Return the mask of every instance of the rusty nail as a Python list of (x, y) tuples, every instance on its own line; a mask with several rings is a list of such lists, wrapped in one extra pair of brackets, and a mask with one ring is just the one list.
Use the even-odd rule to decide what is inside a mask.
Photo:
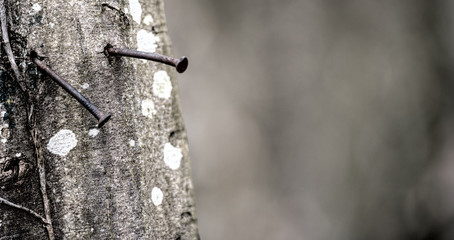
[(104, 48), (104, 54), (107, 56), (117, 55), (120, 56), (126, 56), (130, 57), (150, 60), (166, 64), (175, 67), (178, 73), (183, 73), (187, 69), (188, 65), (188, 61), (187, 57), (182, 57), (178, 59), (154, 53), (145, 52), (128, 49), (115, 48), (109, 44)]
[(67, 82), (61, 78), (44, 63), (38, 59), (38, 55), (36, 52), (32, 52), (31, 55), (32, 60), (38, 67), (40, 69), (46, 73), (52, 79), (57, 83), (80, 103), (93, 115), (95, 116), (98, 121), (97, 127), (100, 128), (111, 118), (111, 114), (104, 114), (97, 108), (87, 99), (73, 87)]

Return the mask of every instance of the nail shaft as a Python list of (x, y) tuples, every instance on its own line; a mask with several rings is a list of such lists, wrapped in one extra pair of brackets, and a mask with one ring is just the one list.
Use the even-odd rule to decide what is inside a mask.
[(101, 127), (110, 119), (111, 115), (103, 113), (97, 108), (87, 99), (73, 87), (67, 82), (61, 78), (54, 72), (45, 64), (36, 57), (32, 57), (33, 62), (43, 71), (48, 75), (67, 92), (72, 96), (88, 110), (91, 114), (95, 116), (98, 121), (98, 127)]
[(156, 53), (152, 53), (139, 51), (129, 49), (125, 49), (115, 48), (110, 45), (107, 45), (105, 49), (105, 54), (108, 56), (112, 55), (125, 56), (136, 58), (145, 59), (154, 61), (166, 64), (172, 66), (176, 68), (177, 72), (182, 73), (187, 69), (188, 65), (188, 60), (186, 57), (182, 57), (178, 59), (162, 55)]

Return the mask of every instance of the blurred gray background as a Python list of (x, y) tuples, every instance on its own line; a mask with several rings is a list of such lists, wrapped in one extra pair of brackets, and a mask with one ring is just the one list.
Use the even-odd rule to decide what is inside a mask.
[(181, 102), (189, 139), (201, 239), (316, 239), (454, 239), (454, 85), (453, 81), (454, 47), (454, 1), (360, 0), (248, 0), (165, 0), (167, 19), (176, 57), (186, 55), (191, 60), (188, 71), (178, 76)]

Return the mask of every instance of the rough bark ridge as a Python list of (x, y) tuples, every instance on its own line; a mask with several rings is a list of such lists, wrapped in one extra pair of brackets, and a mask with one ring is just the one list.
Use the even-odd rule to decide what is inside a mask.
[[(23, 81), (18, 80), (13, 71), (2, 41), (2, 57), (0, 61), (0, 231), (0, 239), (41, 239), (52, 238), (49, 229), (51, 225), (56, 239), (198, 239), (186, 135), (178, 103), (175, 70), (162, 64), (127, 58), (107, 58), (103, 53), (103, 48), (108, 44), (120, 47), (153, 51), (172, 56), (166, 27), (162, 0), (101, 1), (63, 0), (5, 0), (6, 18), (12, 50)], [(53, 70), (77, 89), (102, 110), (111, 114), (113, 119), (101, 129), (96, 129), (96, 119), (50, 79), (37, 70), (29, 58), (30, 51), (36, 51)], [(46, 224), (45, 201), (40, 186), (46, 185), (52, 225)], [(46, 184), (41, 184), (43, 173), (39, 168), (40, 162), (45, 165)], [(21, 92), (19, 83), (23, 83), (26, 93)]]

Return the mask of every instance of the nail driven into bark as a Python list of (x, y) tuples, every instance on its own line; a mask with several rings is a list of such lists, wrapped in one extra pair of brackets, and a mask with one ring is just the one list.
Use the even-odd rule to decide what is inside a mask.
[(36, 52), (31, 52), (31, 58), (34, 63), (52, 79), (58, 84), (67, 92), (72, 96), (88, 110), (98, 121), (97, 127), (100, 128), (111, 118), (111, 114), (104, 114), (87, 99), (73, 87), (67, 82), (61, 78), (45, 64), (39, 60)]
[(150, 60), (162, 63), (175, 67), (178, 73), (182, 73), (187, 70), (188, 64), (188, 59), (184, 56), (178, 59), (162, 55), (156, 53), (152, 53), (139, 51), (128, 49), (115, 48), (109, 44), (104, 48), (104, 54), (107, 56), (124, 56), (142, 59)]

